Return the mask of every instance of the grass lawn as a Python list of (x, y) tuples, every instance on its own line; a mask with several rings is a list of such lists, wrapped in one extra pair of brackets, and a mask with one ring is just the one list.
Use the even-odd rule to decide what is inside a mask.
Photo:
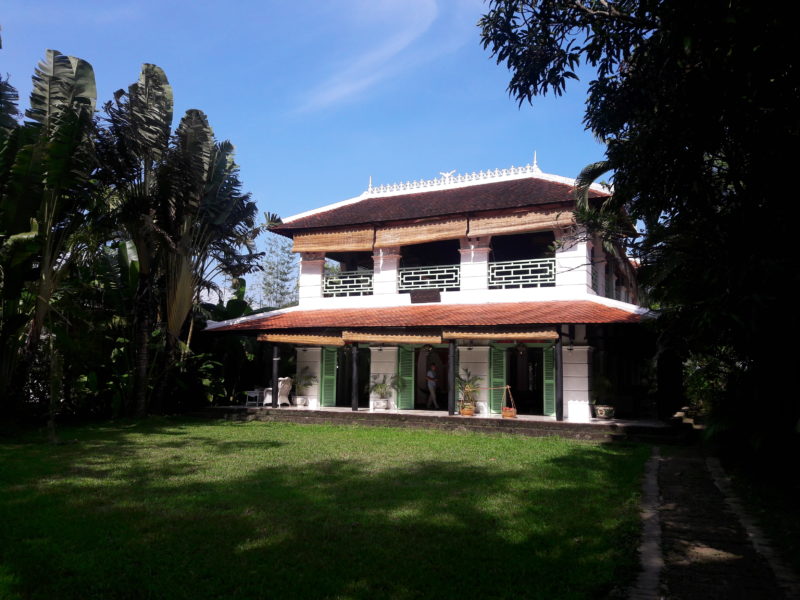
[(229, 598), (600, 598), (628, 581), (636, 572), (639, 480), (650, 448), (636, 445), (596, 445), (563, 440), (395, 429), (154, 419), (146, 422), (61, 429), (62, 446), (47, 445), (38, 435), (0, 442), (0, 599)]

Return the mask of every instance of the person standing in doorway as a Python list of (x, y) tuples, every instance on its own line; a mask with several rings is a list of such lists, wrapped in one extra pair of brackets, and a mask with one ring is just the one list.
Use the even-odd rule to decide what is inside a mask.
[(431, 364), (426, 374), (428, 391), (429, 391), (429, 397), (425, 408), (431, 408), (438, 409), (439, 407), (437, 400), (437, 379), (438, 377), (436, 364)]

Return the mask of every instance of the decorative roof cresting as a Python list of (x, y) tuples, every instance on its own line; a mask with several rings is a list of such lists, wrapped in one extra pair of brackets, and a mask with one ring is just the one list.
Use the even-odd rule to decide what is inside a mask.
[[(442, 188), (455, 187), (459, 184), (473, 184), (529, 176), (539, 176), (544, 175), (538, 166), (535, 154), (533, 163), (518, 167), (513, 166), (503, 169), (498, 169), (461, 174), (456, 174), (455, 170), (447, 172), (440, 172), (440, 177), (426, 180), (417, 180), (374, 186), (371, 179), (365, 194), (372, 196)], [(559, 177), (569, 183), (573, 183), (575, 181)]]

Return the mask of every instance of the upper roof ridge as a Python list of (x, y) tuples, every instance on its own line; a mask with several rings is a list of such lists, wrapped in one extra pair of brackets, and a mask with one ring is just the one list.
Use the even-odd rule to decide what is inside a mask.
[[(358, 196), (297, 214), (285, 219), (284, 223), (288, 223), (297, 219), (328, 211), (372, 198), (460, 188), (489, 183), (529, 178), (537, 179), (571, 186), (575, 186), (575, 179), (554, 174), (544, 173), (538, 166), (536, 153), (534, 153), (533, 163), (522, 166), (512, 166), (508, 168), (483, 170), (464, 174), (456, 174), (455, 170), (447, 172), (440, 172), (440, 177), (424, 180), (418, 180), (373, 186), (371, 176), (367, 189)], [(593, 182), (590, 189), (606, 193), (605, 187)]]

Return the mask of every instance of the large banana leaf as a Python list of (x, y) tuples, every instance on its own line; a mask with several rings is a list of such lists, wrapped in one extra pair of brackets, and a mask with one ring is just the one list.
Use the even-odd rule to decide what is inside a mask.
[(47, 50), (45, 58), (38, 64), (33, 77), (33, 87), (30, 99), (30, 107), (26, 112), (26, 116), (49, 131), (67, 112), (87, 112), (93, 114), (96, 101), (96, 87), (93, 69), (90, 64), (81, 59), (64, 55), (54, 50)]
[(16, 117), (18, 113), (17, 103), (18, 101), (18, 94), (16, 89), (11, 85), (7, 79), (3, 79), (0, 75), (0, 145), (4, 142), (8, 135), (17, 125)]
[(142, 67), (138, 82), (130, 85), (128, 89), (129, 129), (127, 133), (135, 144), (139, 155), (144, 158), (155, 161), (160, 160), (168, 145), (173, 120), (173, 92), (164, 71), (156, 65), (145, 63)]

